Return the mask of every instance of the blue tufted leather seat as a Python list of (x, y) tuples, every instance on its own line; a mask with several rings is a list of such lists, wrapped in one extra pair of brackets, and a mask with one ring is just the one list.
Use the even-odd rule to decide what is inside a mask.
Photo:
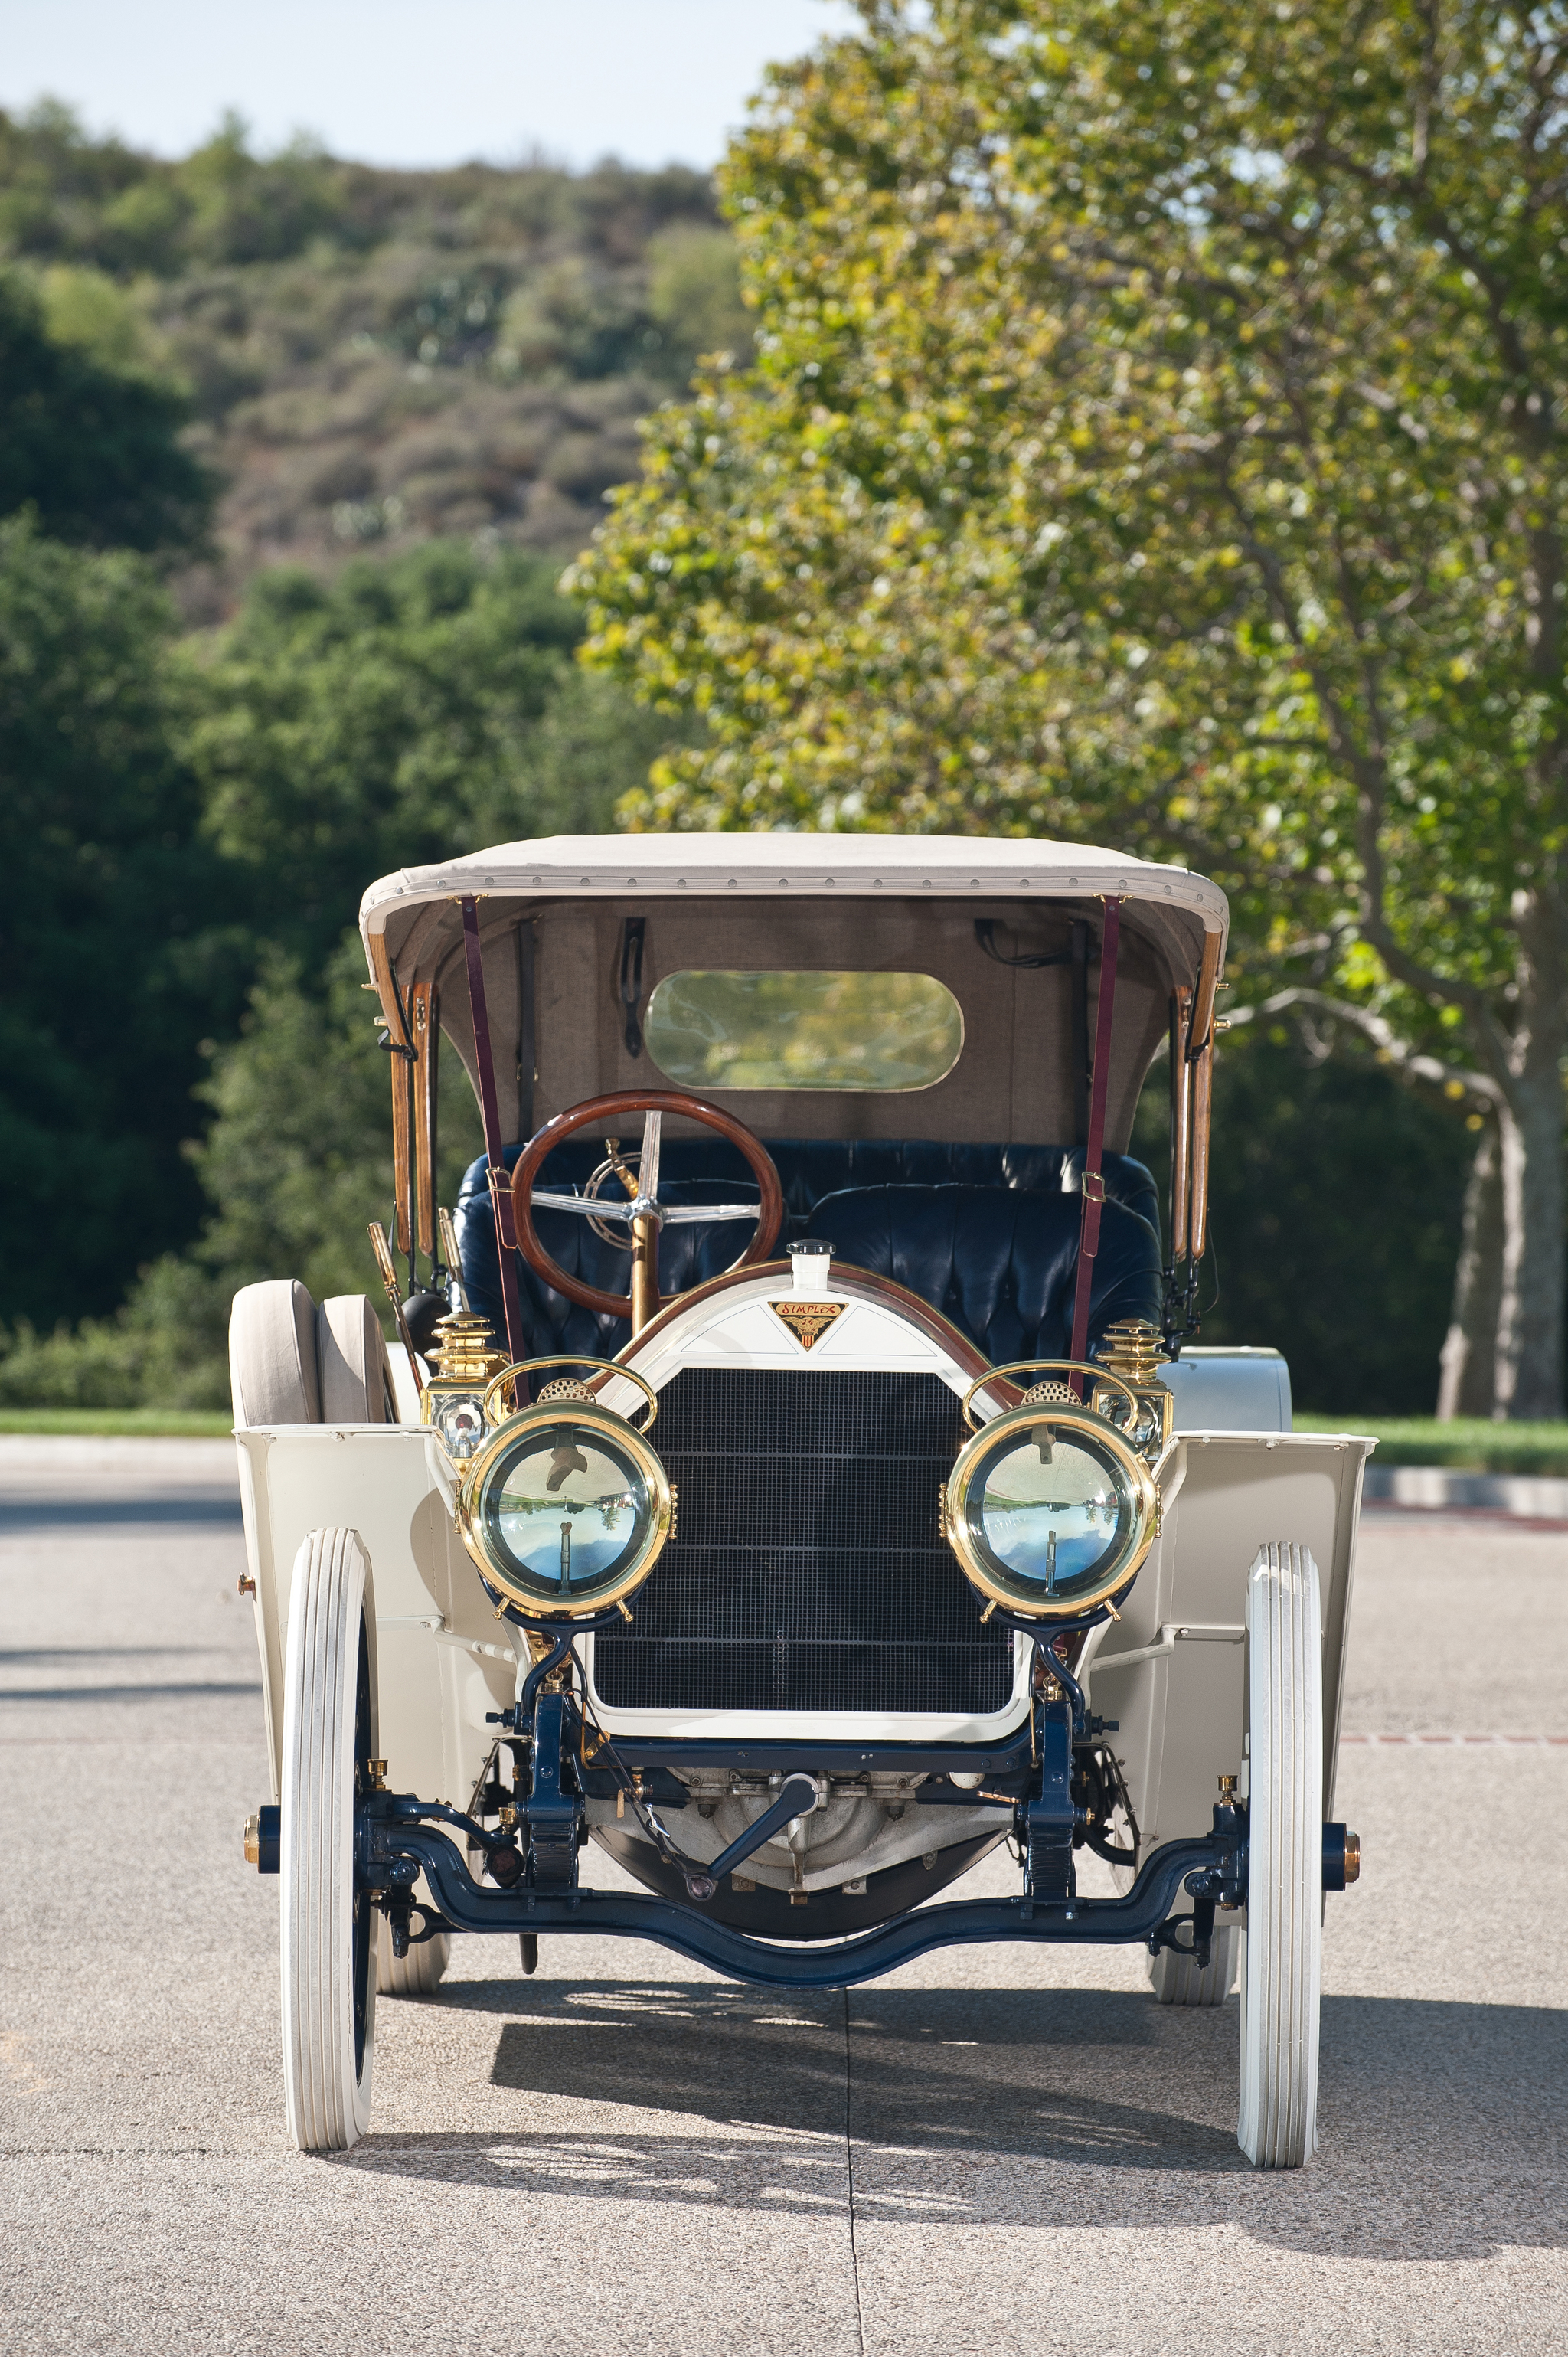
[[(789, 1212), (798, 1221), (813, 1221), (823, 1199), (843, 1189), (884, 1186), (981, 1186), (1031, 1192), (1079, 1195), (1083, 1149), (1051, 1146), (950, 1143), (914, 1140), (829, 1141), (807, 1140), (768, 1145), (779, 1172)], [(1160, 1209), (1155, 1180), (1145, 1166), (1127, 1156), (1106, 1155), (1104, 1171), (1108, 1196), (1139, 1213), (1158, 1232)], [(746, 1174), (738, 1153), (733, 1165), (737, 1178)], [(702, 1147), (702, 1140), (686, 1140), (682, 1146)], [(710, 1160), (703, 1168), (719, 1172)]]
[[(920, 1296), (973, 1341), (993, 1365), (1027, 1357), (1063, 1358), (1069, 1354), (1080, 1221), (1079, 1197), (976, 1186), (891, 1186), (850, 1189), (823, 1199), (812, 1214), (812, 1232), (833, 1244), (835, 1260), (889, 1277)], [(1090, 1337), (1092, 1343), (1113, 1319), (1136, 1317), (1157, 1322), (1160, 1313), (1160, 1247), (1157, 1233), (1138, 1213), (1108, 1200), (1103, 1211), (1090, 1296)]]
[[(768, 1142), (784, 1187), (788, 1216), (780, 1247), (807, 1232), (831, 1242), (839, 1259), (894, 1278), (942, 1312), (996, 1364), (1013, 1357), (1067, 1353), (1079, 1222), (1081, 1149), (899, 1141)], [(1090, 1340), (1116, 1318), (1160, 1316), (1158, 1199), (1151, 1172), (1128, 1156), (1104, 1157), (1107, 1198), (1090, 1308)], [(574, 1351), (610, 1357), (629, 1337), (628, 1325), (570, 1304), (518, 1259), (520, 1297), (531, 1353)], [(661, 1156), (660, 1196), (672, 1203), (754, 1200), (756, 1187), (739, 1153), (719, 1137), (669, 1139)], [(481, 1158), (466, 1173), (456, 1212), (465, 1285), (473, 1307), (504, 1330), (494, 1231)], [(748, 1232), (734, 1222), (684, 1222), (666, 1228), (660, 1241), (660, 1286), (667, 1297), (719, 1274), (733, 1261)], [(564, 1269), (605, 1290), (623, 1291), (628, 1281), (628, 1254), (603, 1242), (577, 1214), (540, 1211), (534, 1216), (542, 1243)], [(602, 1157), (601, 1144), (570, 1142), (551, 1157), (544, 1182), (556, 1189), (581, 1185)], [(523, 1148), (505, 1149), (510, 1170)]]

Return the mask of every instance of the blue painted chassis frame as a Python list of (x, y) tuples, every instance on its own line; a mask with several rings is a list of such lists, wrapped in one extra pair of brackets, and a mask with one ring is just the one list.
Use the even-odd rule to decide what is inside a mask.
[[(828, 1987), (872, 1978), (939, 1946), (1006, 1941), (1037, 1943), (1135, 1943), (1171, 1948), (1207, 1965), (1216, 1909), (1244, 1904), (1247, 1883), (1246, 1806), (1229, 1796), (1215, 1807), (1211, 1834), (1165, 1844), (1144, 1863), (1130, 1891), (1116, 1900), (1078, 1897), (1073, 1850), (1087, 1828), (1072, 1799), (1075, 1746), (1101, 1731), (1072, 1674), (1053, 1658), (1051, 1677), (1034, 1701), (1029, 1729), (1001, 1748), (928, 1750), (918, 1746), (812, 1746), (811, 1766), (978, 1768), (1015, 1789), (1013, 1817), (1024, 1862), (1025, 1889), (1019, 1898), (952, 1902), (907, 1910), (868, 1932), (811, 1946), (755, 1937), (669, 1898), (583, 1890), (575, 1880), (582, 1821), (581, 1720), (560, 1693), (541, 1691), (549, 1661), (536, 1664), (505, 1725), (530, 1727), (531, 1788), (519, 1811), (521, 1850), (450, 1806), (379, 1792), (360, 1792), (356, 1802), (357, 1880), (388, 1909), (396, 1953), (444, 1928), (479, 1932), (571, 1932), (651, 1939), (730, 1976), (768, 1986)], [(802, 1767), (801, 1747), (708, 1742), (681, 1748), (734, 1767)], [(427, 1820), (444, 1819), (489, 1851), (492, 1877), (503, 1850), (509, 1869), (505, 1887), (489, 1890), (474, 1881), (456, 1844)], [(422, 1872), (440, 1914), (435, 1917), (410, 1895)], [(713, 1894), (713, 1878), (687, 1873), (694, 1901)], [(666, 1746), (629, 1742), (625, 1749), (643, 1761)], [(1184, 1888), (1194, 1902), (1190, 1916), (1173, 1912)], [(627, 1762), (607, 1745), (622, 1776)], [(553, 1653), (564, 1660), (570, 1637)]]
[[(443, 1918), (428, 1929), (532, 1934), (548, 1932), (639, 1938), (661, 1943), (730, 1977), (772, 1987), (825, 1988), (864, 1982), (939, 1947), (1004, 1941), (1030, 1943), (1137, 1943), (1190, 1953), (1206, 1946), (1216, 1901), (1244, 1880), (1245, 1813), (1218, 1807), (1213, 1835), (1164, 1844), (1143, 1866), (1130, 1892), (1119, 1900), (1018, 1898), (953, 1902), (908, 1911), (870, 1932), (810, 1950), (760, 1940), (705, 1917), (699, 1909), (656, 1898), (577, 1889), (553, 1893), (531, 1887), (493, 1892), (475, 1884), (455, 1844), (445, 1834), (376, 1813), (371, 1803), (369, 1872), (401, 1860), (421, 1868)], [(1195, 1899), (1194, 1915), (1176, 1919), (1172, 1911), (1184, 1885)], [(1176, 1937), (1175, 1926), (1192, 1922), (1191, 1946)]]

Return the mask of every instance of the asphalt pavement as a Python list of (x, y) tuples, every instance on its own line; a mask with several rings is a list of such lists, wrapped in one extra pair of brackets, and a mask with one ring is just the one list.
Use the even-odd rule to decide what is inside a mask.
[[(1363, 1835), (1363, 1880), (1327, 1906), (1319, 2159), (1296, 2175), (1255, 2175), (1236, 2150), (1237, 2006), (1190, 2014), (1155, 2007), (1137, 1953), (988, 1948), (937, 1953), (846, 1996), (762, 1994), (629, 1943), (542, 1942), (538, 1976), (524, 1980), (509, 1943), (461, 1938), (437, 1997), (379, 2003), (373, 2133), (349, 2156), (302, 2158), (287, 2141), (277, 2043), (277, 1884), (243, 1867), (239, 1828), (266, 1786), (251, 1610), (233, 1592), (243, 1549), (229, 1444), (0, 1442), (0, 2085), (5, 2088), (0, 2350), (168, 2357), (179, 2352), (499, 2352), (670, 2357), (1160, 2357), (1160, 2352), (1561, 2352), (1568, 2349), (1564, 1966), (1568, 1914), (1568, 1533), (1466, 1515), (1369, 1514), (1362, 1529), (1338, 1810)], [(1004, 1855), (961, 1888), (1005, 1886)]]

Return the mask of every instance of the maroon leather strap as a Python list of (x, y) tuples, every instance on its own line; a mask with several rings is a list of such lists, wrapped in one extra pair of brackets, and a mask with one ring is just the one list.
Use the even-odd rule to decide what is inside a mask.
[(508, 1355), (514, 1362), (526, 1356), (514, 1257), (516, 1247), (510, 1186), (504, 1167), (476, 899), (470, 896), (460, 899), (489, 1185), (496, 1232), (506, 1324)]
[[(1097, 1254), (1105, 1195), (1102, 1167), (1120, 922), (1120, 899), (1109, 896), (1105, 900), (1100, 983), (1087, 1141), (1082, 1177), (1082, 1206), (1069, 1356), (1080, 1361), (1086, 1355), (1094, 1257)], [(1083, 1378), (1077, 1375), (1069, 1380), (1081, 1397)]]

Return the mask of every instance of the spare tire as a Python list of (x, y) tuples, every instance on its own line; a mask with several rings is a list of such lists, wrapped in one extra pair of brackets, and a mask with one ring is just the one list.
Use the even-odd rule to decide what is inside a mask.
[(244, 1286), (234, 1296), (230, 1322), (230, 1355), (234, 1421), (238, 1427), (321, 1423), (316, 1307), (305, 1286), (295, 1280), (273, 1280)]
[(324, 1302), (317, 1314), (322, 1422), (328, 1423), (395, 1423), (398, 1419), (388, 1353), (381, 1324), (368, 1297), (361, 1296), (335, 1297)]

